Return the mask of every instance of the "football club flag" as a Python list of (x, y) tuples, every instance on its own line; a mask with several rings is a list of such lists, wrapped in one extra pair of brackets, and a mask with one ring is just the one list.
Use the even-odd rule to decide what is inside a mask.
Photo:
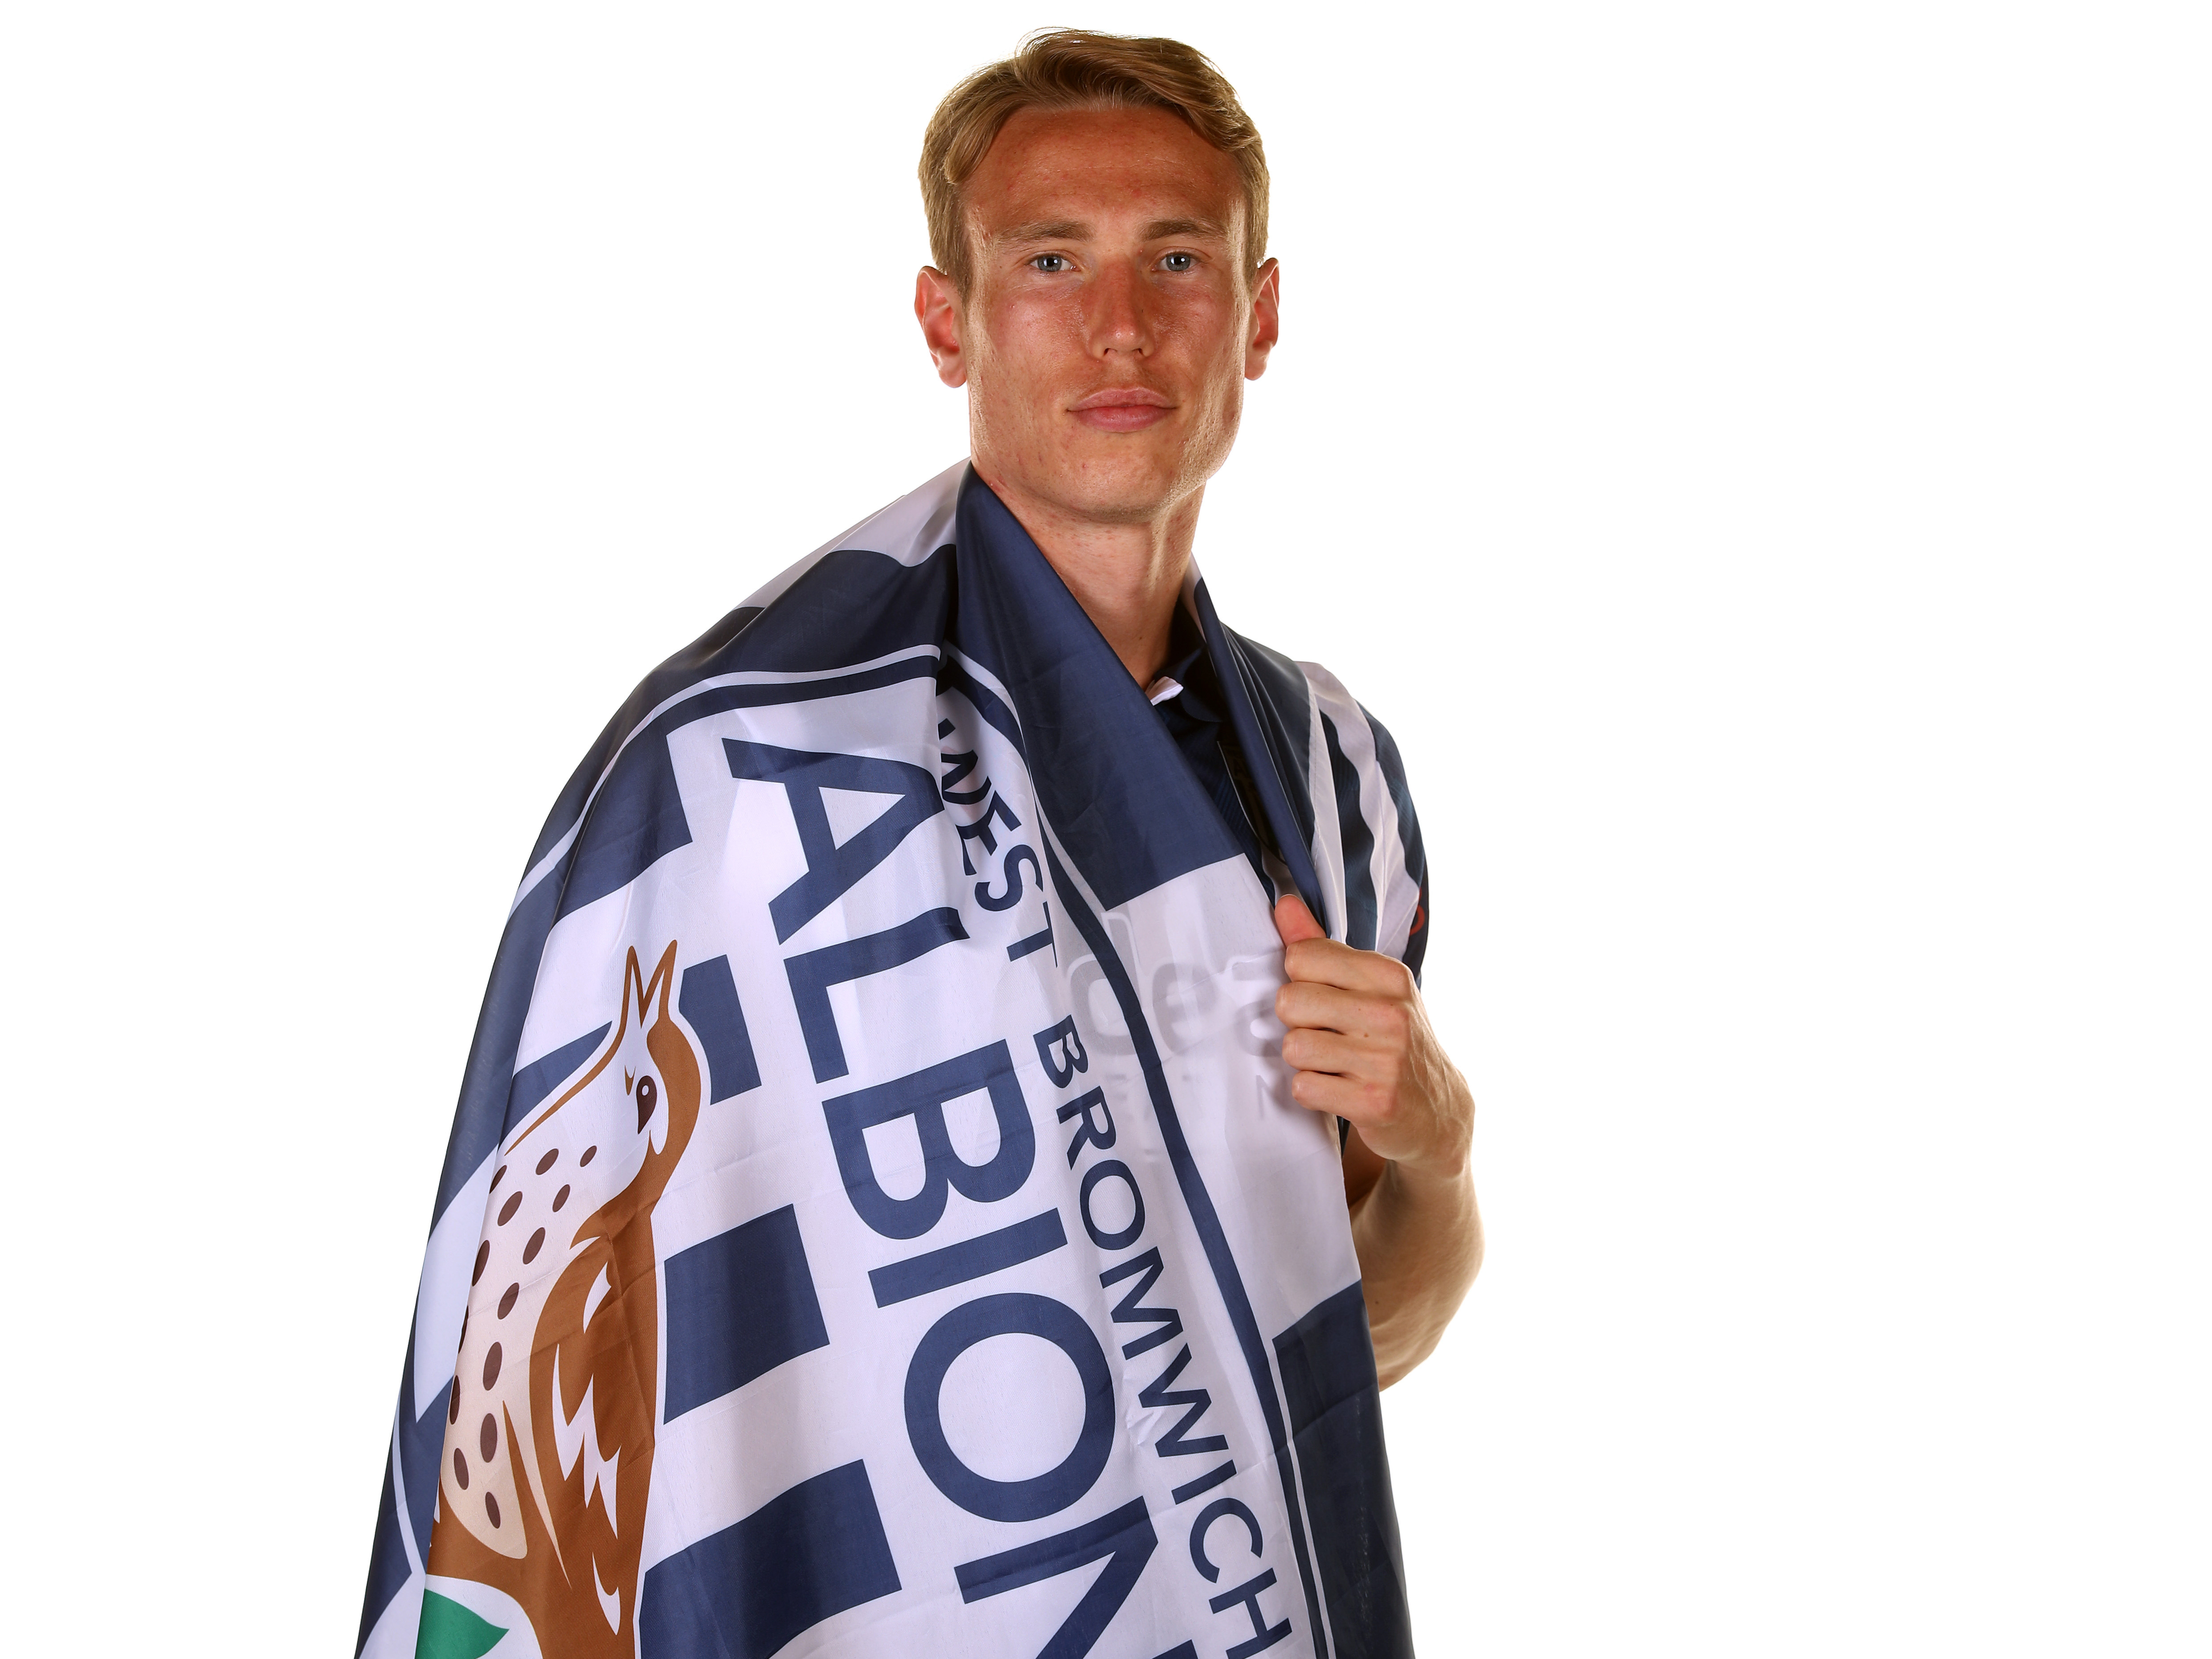
[(1182, 601), (1235, 740), (1258, 856), (1232, 830), (1159, 716), (1017, 521), (963, 463), (799, 563), (644, 682), (568, 784), (529, 862), (493, 967), (444, 1166), (403, 1373), (359, 1642), (366, 1659), (764, 1659), (771, 1654), (981, 1659), (1391, 1659), (1411, 1651), (1373, 1363), (1333, 1123), (1291, 1103), (1273, 1006), (1282, 969), (1272, 900), (1296, 892), (1334, 938), (1419, 964), (1426, 913), (1420, 836), (1392, 740), (1332, 677), (1226, 631), (1194, 577)]

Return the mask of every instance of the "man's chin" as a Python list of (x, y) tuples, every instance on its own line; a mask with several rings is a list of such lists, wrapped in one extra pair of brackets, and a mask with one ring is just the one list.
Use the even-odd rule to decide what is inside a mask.
[(1030, 482), (1032, 491), (1071, 516), (1097, 523), (1130, 524), (1152, 522), (1174, 508), (1189, 491), (1181, 456), (1139, 455), (1109, 451), (1058, 457)]
[(1079, 495), (1062, 495), (1055, 503), (1066, 515), (1089, 523), (1122, 525), (1148, 524), (1163, 517), (1175, 504), (1165, 491), (1111, 493), (1088, 490)]

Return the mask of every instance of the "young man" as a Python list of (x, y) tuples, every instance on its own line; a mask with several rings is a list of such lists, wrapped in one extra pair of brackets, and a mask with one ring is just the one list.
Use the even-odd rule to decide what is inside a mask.
[(1425, 861), (1395, 746), (1334, 679), (1226, 631), (1190, 561), (1199, 506), (1278, 335), (1279, 272), (1265, 251), (1267, 176), (1256, 132), (1212, 66), (1177, 43), (1054, 32), (955, 89), (929, 127), (921, 171), (933, 251), (915, 308), (940, 377), (969, 394), (970, 459), (798, 565), (646, 681), (572, 781), (534, 853), (495, 964), (446, 1164), (402, 1392), (362, 1639), (374, 1652), (480, 1653), (508, 1637), (547, 1656), (848, 1654), (1395, 1655), (1411, 1650), (1376, 1394), (1431, 1351), (1479, 1264), (1468, 1088), (1431, 1033), (1414, 980), (1426, 929)]

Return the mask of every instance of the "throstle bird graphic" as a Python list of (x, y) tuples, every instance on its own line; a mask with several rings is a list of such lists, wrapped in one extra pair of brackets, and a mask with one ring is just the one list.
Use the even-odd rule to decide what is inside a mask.
[(634, 1655), (641, 1537), (653, 1453), (659, 1352), (653, 1212), (695, 1128), (700, 1103), (700, 1069), (690, 1040), (667, 1012), (678, 945), (670, 942), (647, 978), (629, 950), (614, 1035), (581, 1077), (511, 1137), (493, 1179), (484, 1237), (477, 1252), (454, 1381), (428, 1571), (483, 1582), (510, 1594), (528, 1613), (545, 1659), (611, 1659)]

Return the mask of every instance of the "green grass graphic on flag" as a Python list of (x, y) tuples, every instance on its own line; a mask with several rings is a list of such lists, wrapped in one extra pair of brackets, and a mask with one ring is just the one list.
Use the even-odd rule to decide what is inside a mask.
[(480, 1659), (507, 1633), (504, 1628), (493, 1625), (457, 1601), (430, 1590), (426, 1589), (418, 1634), (416, 1659)]

